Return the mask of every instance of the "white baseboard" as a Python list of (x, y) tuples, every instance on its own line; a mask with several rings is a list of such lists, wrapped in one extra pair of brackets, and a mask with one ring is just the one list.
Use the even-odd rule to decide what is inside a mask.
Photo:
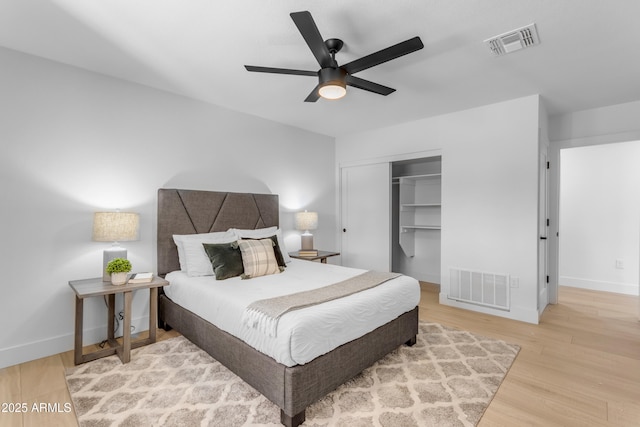
[[(74, 332), (66, 334), (5, 348), (0, 349), (0, 369), (3, 368), (72, 350), (74, 346)], [(88, 345), (94, 343), (98, 343), (105, 339), (107, 334), (107, 327), (106, 326), (89, 329), (85, 329), (83, 335), (83, 345)], [(135, 328), (133, 336), (141, 332), (148, 330), (149, 320), (149, 316), (145, 316), (132, 319), (132, 324)], [(119, 331), (115, 332), (116, 336), (121, 336), (121, 326)]]
[(509, 311), (508, 311), (487, 307), (450, 299), (446, 293), (440, 291), (439, 298), (439, 303), (445, 305), (482, 313), (520, 321), (533, 324), (539, 324), (539, 315), (537, 310), (530, 310), (522, 307), (512, 306)]
[(416, 277), (417, 280), (434, 284), (436, 284), (440, 285), (441, 277), (440, 275), (427, 274), (419, 277), (420, 278)]
[(592, 290), (611, 292), (630, 295), (639, 295), (639, 288), (638, 284), (628, 283), (622, 283), (599, 281), (587, 279), (565, 276), (559, 276), (559, 282), (561, 286), (567, 286)]

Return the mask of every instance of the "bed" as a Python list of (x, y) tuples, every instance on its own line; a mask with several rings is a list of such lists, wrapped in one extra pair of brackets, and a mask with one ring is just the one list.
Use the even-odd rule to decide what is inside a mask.
[[(282, 425), (297, 426), (305, 421), (305, 408), (356, 375), (402, 344), (414, 345), (418, 327), (418, 310), (417, 305), (377, 328), (337, 347), (302, 364), (278, 361), (224, 330), (192, 311), (174, 301), (162, 290), (158, 303), (158, 322), (160, 327), (175, 329), (232, 371), (274, 403), (280, 408)], [(279, 226), (279, 204), (277, 195), (170, 189), (159, 189), (158, 194), (158, 212), (157, 250), (158, 274), (163, 277), (171, 273), (176, 277), (180, 268), (177, 249), (173, 239), (174, 234), (181, 235), (225, 231), (231, 228), (246, 229), (258, 229)], [(292, 271), (303, 267), (293, 264)], [(306, 261), (294, 260), (298, 263), (310, 263)]]

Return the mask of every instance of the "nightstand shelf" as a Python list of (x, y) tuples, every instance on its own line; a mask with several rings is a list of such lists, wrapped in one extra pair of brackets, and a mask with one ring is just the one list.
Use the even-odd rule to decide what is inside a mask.
[(339, 252), (325, 251), (318, 250), (316, 255), (310, 256), (300, 255), (299, 252), (289, 252), (290, 257), (298, 259), (311, 261), (320, 260), (321, 263), (327, 263), (327, 257), (338, 256), (341, 254)]

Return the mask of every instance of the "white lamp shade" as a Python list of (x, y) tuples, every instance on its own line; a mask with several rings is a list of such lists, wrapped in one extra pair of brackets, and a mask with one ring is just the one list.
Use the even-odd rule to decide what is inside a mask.
[(139, 230), (139, 216), (137, 213), (125, 212), (96, 212), (94, 214), (92, 240), (103, 242), (117, 242), (138, 240)]
[(305, 211), (296, 213), (295, 218), (295, 225), (297, 230), (307, 231), (308, 230), (313, 230), (317, 229), (318, 225), (318, 216), (317, 212), (309, 212)]

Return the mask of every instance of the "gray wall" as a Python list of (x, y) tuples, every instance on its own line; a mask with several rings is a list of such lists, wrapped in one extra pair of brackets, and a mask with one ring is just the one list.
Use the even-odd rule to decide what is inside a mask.
[[(530, 96), (354, 135), (336, 138), (336, 160), (338, 165), (392, 158), (430, 150), (441, 150), (442, 160), (441, 303), (457, 306), (534, 323), (538, 321), (537, 301), (538, 193), (538, 157), (539, 95)], [(447, 299), (450, 267), (493, 273), (509, 274), (518, 278), (519, 286), (511, 290), (511, 312), (454, 302)]]
[[(276, 193), (280, 195), (281, 223), (289, 250), (299, 248), (298, 232), (293, 230), (293, 212), (303, 209), (319, 211), (320, 225), (314, 234), (317, 247), (335, 249), (336, 210), (334, 172), (334, 139), (80, 69), (0, 48), (0, 130), (1, 221), (0, 270), (4, 273), (0, 309), (6, 324), (0, 331), (0, 365), (6, 366), (71, 349), (73, 344), (73, 295), (67, 281), (99, 276), (105, 244), (91, 241), (92, 212), (122, 208), (140, 213), (141, 228), (140, 241), (125, 243), (135, 271), (155, 271), (156, 190), (161, 187), (184, 188), (244, 192)], [(91, 298), (85, 304), (85, 342), (94, 342), (103, 339), (106, 329), (106, 308), (101, 298)], [(133, 318), (138, 331), (147, 328), (148, 291), (134, 295)]]

